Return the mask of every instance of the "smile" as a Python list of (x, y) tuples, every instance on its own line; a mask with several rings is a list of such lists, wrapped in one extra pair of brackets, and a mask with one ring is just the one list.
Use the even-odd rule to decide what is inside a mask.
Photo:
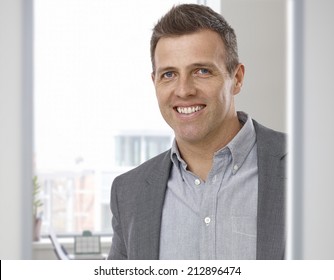
[(203, 109), (206, 106), (200, 105), (198, 106), (182, 107), (176, 107), (176, 111), (181, 114), (191, 114), (199, 111)]

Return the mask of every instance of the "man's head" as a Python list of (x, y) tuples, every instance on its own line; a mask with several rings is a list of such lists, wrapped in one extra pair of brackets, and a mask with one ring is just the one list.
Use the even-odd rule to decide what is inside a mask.
[(215, 12), (210, 8), (206, 6), (193, 4), (184, 4), (182, 5), (174, 6), (167, 14), (162, 17), (154, 27), (151, 39), (151, 57), (153, 72), (155, 71), (155, 51), (157, 43), (161, 38), (177, 36), (189, 34), (207, 29), (218, 33), (224, 43), (226, 56), (225, 61), (227, 71), (228, 71), (231, 75), (239, 63), (236, 36), (234, 31), (221, 15)]
[[(240, 126), (234, 104), (234, 96), (240, 92), (242, 86), (244, 74), (244, 66), (238, 62), (234, 32), (220, 16), (207, 7), (195, 5), (182, 5), (173, 8), (156, 26), (152, 41), (152, 56), (154, 65), (152, 77), (161, 114), (174, 131), (178, 145), (185, 144), (220, 147), (234, 135)], [(221, 38), (224, 33), (224, 40)]]

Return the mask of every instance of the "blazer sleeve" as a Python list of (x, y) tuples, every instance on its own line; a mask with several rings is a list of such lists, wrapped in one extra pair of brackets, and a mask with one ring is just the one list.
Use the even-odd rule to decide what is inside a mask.
[(122, 231), (121, 221), (120, 218), (118, 205), (117, 194), (118, 178), (116, 178), (113, 183), (111, 189), (111, 193), (110, 206), (112, 214), (112, 220), (113, 234), (111, 248), (108, 257), (108, 259), (113, 260), (123, 260), (128, 259), (127, 252)]

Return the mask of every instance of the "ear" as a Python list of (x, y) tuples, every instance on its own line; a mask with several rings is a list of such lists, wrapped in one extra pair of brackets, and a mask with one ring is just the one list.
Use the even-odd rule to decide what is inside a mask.
[(155, 73), (153, 71), (151, 74), (151, 78), (154, 84), (155, 80)]
[(234, 78), (233, 93), (234, 95), (238, 94), (241, 90), (243, 84), (244, 78), (245, 68), (243, 64), (238, 64), (238, 65), (234, 73)]

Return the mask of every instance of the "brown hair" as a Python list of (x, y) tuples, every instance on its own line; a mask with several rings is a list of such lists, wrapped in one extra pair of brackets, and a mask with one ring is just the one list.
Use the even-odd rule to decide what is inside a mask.
[(179, 36), (196, 32), (205, 29), (211, 30), (218, 33), (221, 37), (225, 46), (226, 55), (225, 60), (226, 68), (231, 75), (239, 63), (237, 45), (237, 41), (235, 33), (231, 26), (226, 21), (223, 16), (217, 13), (207, 6), (194, 4), (184, 4), (175, 6), (160, 19), (153, 29), (150, 45), (151, 58), (153, 71), (155, 71), (155, 65), (154, 56), (156, 47), (159, 39), (166, 37)]

